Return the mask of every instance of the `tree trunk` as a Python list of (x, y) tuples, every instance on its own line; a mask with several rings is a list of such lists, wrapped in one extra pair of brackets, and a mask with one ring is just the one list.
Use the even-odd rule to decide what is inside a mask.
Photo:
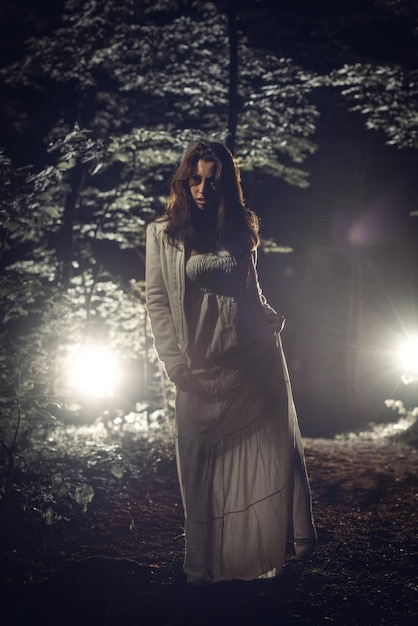
[(230, 70), (229, 79), (229, 95), (228, 126), (227, 147), (233, 152), (235, 148), (238, 108), (237, 96), (238, 88), (238, 54), (237, 37), (236, 14), (236, 0), (229, 0), (228, 5), (228, 25), (229, 47)]
[(61, 262), (61, 284), (64, 289), (68, 288), (71, 280), (72, 272), (72, 266), (74, 250), (74, 223), (75, 211), (83, 185), (85, 174), (85, 167), (79, 162), (72, 171), (71, 184), (70, 191), (66, 199), (63, 216), (63, 222), (57, 255)]

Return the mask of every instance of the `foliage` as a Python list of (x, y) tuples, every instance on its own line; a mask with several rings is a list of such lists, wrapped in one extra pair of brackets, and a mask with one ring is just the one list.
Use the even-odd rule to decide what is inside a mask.
[[(10, 267), (0, 276), (0, 316), (2, 324), (0, 334), (1, 355), (0, 360), (0, 406), (1, 410), (0, 433), (0, 457), (5, 468), (4, 477), (5, 493), (9, 491), (16, 464), (29, 444), (30, 438), (38, 428), (51, 423), (53, 419), (48, 410), (51, 377), (50, 366), (51, 357), (42, 338), (33, 325), (33, 320), (40, 315), (45, 305), (51, 300), (52, 292), (38, 272), (27, 272), (23, 267)], [(15, 237), (27, 235), (33, 225), (33, 220), (31, 203), (33, 198), (32, 187), (27, 180), (27, 170), (13, 167), (9, 159), (1, 155), (1, 170), (2, 196), (0, 202), (0, 208), (2, 243), (1, 257), (10, 251), (10, 242)], [(41, 210), (37, 216), (40, 225), (49, 219), (48, 210)]]
[(351, 103), (350, 110), (359, 112), (366, 117), (366, 125), (368, 129), (380, 131), (386, 134), (388, 144), (403, 148), (418, 148), (418, 71), (405, 69), (397, 65), (373, 65), (368, 63), (364, 64), (347, 65), (331, 73), (328, 78), (329, 84), (342, 89), (343, 96)]
[(395, 14), (401, 16), (411, 16), (418, 17), (418, 10), (417, 3), (413, 0), (375, 0), (376, 6), (382, 6), (387, 9), (391, 11)]
[[(98, 3), (74, 0), (66, 3), (60, 27), (49, 36), (30, 40), (27, 57), (2, 71), (9, 84), (47, 90), (59, 85), (63, 95), (67, 95), (72, 111), (62, 119), (77, 119), (81, 128), (86, 127), (103, 140), (117, 133), (122, 145), (114, 147), (117, 155), (128, 164), (130, 151), (135, 150), (137, 164), (144, 167), (146, 173), (159, 176), (155, 161), (169, 170), (187, 144), (204, 135), (225, 139), (227, 130), (229, 66), (227, 20), (212, 3), (161, 3), (162, 6), (125, 0), (116, 7), (113, 2)], [(243, 164), (246, 168), (268, 165), (274, 172), (296, 184), (305, 184), (305, 173), (285, 162), (288, 157), (297, 164), (316, 148), (307, 138), (312, 134), (317, 111), (307, 99), (313, 76), (299, 69), (288, 59), (280, 59), (252, 50), (241, 33), (239, 52), (240, 64), (238, 157), (244, 152)], [(172, 143), (173, 153), (168, 161), (163, 157), (168, 138), (177, 136), (180, 141)], [(145, 146), (141, 134), (144, 129), (151, 131)], [(51, 133), (63, 136), (56, 127)], [(169, 7), (170, 13), (161, 12)]]
[(292, 248), (288, 246), (282, 246), (278, 244), (274, 239), (270, 238), (264, 238), (261, 242), (260, 246), (264, 253), (268, 254), (273, 253), (278, 253), (287, 254), (293, 252)]
[[(33, 522), (49, 525), (62, 524), (86, 512), (97, 493), (91, 483), (112, 485), (116, 488), (124, 484), (127, 478), (137, 479), (150, 469), (150, 463), (156, 465), (163, 455), (169, 457), (173, 456), (173, 426), (162, 409), (153, 409), (144, 403), (136, 406), (135, 410), (125, 415), (106, 412), (89, 425), (72, 424), (56, 421), (48, 430), (47, 434), (41, 428), (31, 433), (31, 446), (26, 452), (25, 464), (20, 464), (11, 480), (8, 504)], [(25, 490), (19, 489), (23, 482)]]
[(0, 251), (0, 261), (10, 249), (9, 239), (12, 234), (22, 227), (22, 223), (30, 217), (30, 207), (28, 197), (31, 194), (26, 181), (28, 173), (27, 168), (19, 168), (14, 166), (3, 150), (0, 150), (0, 184), (1, 188), (0, 201), (0, 234), (1, 238)]
[[(154, 353), (146, 318), (144, 291), (144, 251), (146, 223), (163, 208), (169, 177), (185, 147), (204, 137), (225, 141), (228, 135), (229, 47), (227, 17), (219, 7), (222, 3), (167, 0), (151, 1), (65, 0), (60, 18), (28, 41), (23, 55), (2, 70), (4, 114), (1, 126), (10, 129), (7, 151), (0, 153), (0, 201), (2, 277), (0, 283), (3, 328), (1, 332), (1, 438), (10, 473), (28, 451), (28, 436), (39, 429), (53, 427), (52, 414), (64, 415), (75, 399), (65, 382), (65, 363), (77, 347), (97, 340), (110, 345), (128, 364), (134, 361), (147, 368), (141, 390), (138, 380), (133, 380), (134, 389), (168, 408), (172, 390), (167, 382), (161, 383), (161, 367)], [(238, 33), (239, 79), (237, 98), (238, 122), (235, 153), (243, 171), (260, 171), (304, 188), (309, 180), (301, 165), (317, 148), (312, 139), (319, 113), (313, 99), (313, 90), (325, 84), (338, 88), (368, 120), (368, 127), (386, 132), (391, 143), (416, 148), (416, 74), (397, 65), (349, 64), (322, 78), (293, 62), (289, 57), (254, 48), (243, 32)], [(268, 252), (281, 250), (270, 238), (263, 245)], [(62, 413), (52, 408), (55, 401)]]
[[(19, 168), (3, 155), (1, 211), (6, 272), (1, 286), (4, 309), (5, 334), (15, 346), (5, 351), (3, 375), (6, 386), (15, 387), (19, 399), (18, 420), (23, 433), (35, 415), (46, 415), (30, 393), (24, 397), (34, 402), (22, 405), (22, 385), (31, 380), (11, 359), (36, 364), (38, 356), (53, 363), (41, 391), (46, 406), (56, 398), (64, 408), (72, 404), (65, 378), (65, 363), (77, 347), (96, 340), (111, 345), (125, 361), (136, 360), (149, 364), (143, 390), (164, 397), (169, 393), (159, 382), (161, 370), (152, 349), (145, 311), (143, 275), (145, 225), (163, 205), (169, 175), (186, 146), (204, 136), (225, 140), (227, 135), (229, 67), (227, 18), (211, 3), (183, 2), (105, 2), (66, 0), (60, 21), (41, 36), (29, 38), (24, 57), (0, 71), (11, 99), (20, 98), (19, 112), (8, 106), (8, 123), (15, 127), (16, 137), (22, 132), (45, 144), (47, 149), (38, 149), (35, 166)], [(259, 168), (299, 185), (306, 185), (306, 174), (296, 165), (316, 148), (309, 140), (318, 112), (308, 100), (312, 76), (293, 65), (291, 61), (255, 52), (241, 34), (239, 47), (240, 71), (237, 152), (243, 169)], [(49, 115), (31, 116), (33, 109), (29, 96), (25, 105), (21, 95), (34, 96)], [(11, 420), (4, 419), (5, 441), (15, 437)], [(24, 439), (11, 455), (20, 454)]]
[[(418, 144), (418, 73), (416, 69), (416, 42), (414, 38), (418, 33), (418, 12), (417, 3), (413, 0), (374, 0), (373, 4), (383, 12), (375, 16), (370, 8), (371, 34), (374, 22), (377, 26), (389, 24), (388, 32), (393, 32), (392, 46), (396, 41), (396, 37), (407, 36), (411, 39), (411, 49), (406, 59), (383, 63), (376, 60), (372, 46), (370, 46), (371, 53), (365, 58), (364, 54), (359, 58), (342, 64), (323, 77), (324, 84), (340, 91), (348, 103), (352, 112), (358, 112), (365, 117), (366, 128), (375, 131), (379, 131), (386, 136), (388, 144), (401, 148), (417, 148)], [(397, 35), (393, 26), (399, 24), (401, 29)], [(364, 23), (367, 18), (361, 15), (359, 23)]]

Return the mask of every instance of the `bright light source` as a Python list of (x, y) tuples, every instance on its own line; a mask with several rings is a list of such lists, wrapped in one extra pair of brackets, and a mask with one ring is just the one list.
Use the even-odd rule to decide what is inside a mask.
[(414, 337), (411, 337), (406, 340), (400, 345), (398, 353), (400, 365), (403, 372), (403, 378), (407, 379), (410, 382), (418, 380), (418, 336)]
[(117, 360), (115, 356), (108, 348), (97, 346), (85, 346), (73, 358), (68, 373), (69, 384), (75, 389), (85, 394), (96, 397), (104, 397), (113, 395), (120, 376)]

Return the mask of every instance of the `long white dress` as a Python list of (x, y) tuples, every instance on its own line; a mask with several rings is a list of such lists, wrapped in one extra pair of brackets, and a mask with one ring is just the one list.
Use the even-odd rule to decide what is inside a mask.
[(193, 378), (193, 389), (187, 392), (178, 390), (176, 401), (176, 442), (179, 479), (185, 512), (185, 528), (186, 546), (184, 568), (189, 583), (206, 584), (235, 579), (248, 580), (279, 573), (284, 563), (286, 541), (291, 538), (314, 538), (315, 530), (312, 518), (310, 493), (300, 435), (280, 339), (269, 326), (261, 302), (248, 294), (246, 283), (251, 254), (239, 258), (222, 251), (218, 253), (191, 256), (187, 262), (187, 315), (190, 341), (189, 356)]

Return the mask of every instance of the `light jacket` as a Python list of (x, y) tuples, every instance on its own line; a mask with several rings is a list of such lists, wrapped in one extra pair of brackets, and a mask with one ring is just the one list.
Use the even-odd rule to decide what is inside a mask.
[[(188, 336), (185, 308), (185, 253), (183, 244), (176, 246), (170, 244), (165, 233), (166, 221), (161, 219), (153, 222), (148, 225), (146, 233), (146, 299), (156, 350), (168, 374), (177, 365), (189, 365), (187, 354)], [(282, 318), (268, 304), (261, 290), (256, 270), (256, 255), (254, 251), (248, 274), (247, 287), (251, 295), (258, 299), (270, 321), (277, 326)]]

